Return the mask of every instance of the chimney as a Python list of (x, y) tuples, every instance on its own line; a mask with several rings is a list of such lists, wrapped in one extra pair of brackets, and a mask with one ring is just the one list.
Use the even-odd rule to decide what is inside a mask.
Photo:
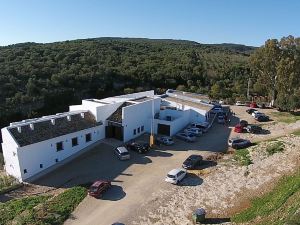
[(86, 117), (85, 116), (84, 112), (82, 112), (81, 115), (82, 118)]
[(32, 122), (30, 125), (30, 129), (33, 130), (34, 130), (34, 124)]
[(71, 116), (69, 114), (67, 117), (68, 122), (69, 121), (71, 121)]
[(21, 132), (21, 127), (19, 126), (18, 125), (17, 129), (20, 134)]
[(52, 126), (53, 125), (55, 125), (55, 119), (51, 119)]

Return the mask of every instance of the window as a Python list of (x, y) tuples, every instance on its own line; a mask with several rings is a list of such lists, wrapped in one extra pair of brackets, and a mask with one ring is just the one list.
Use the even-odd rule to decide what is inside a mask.
[(145, 131), (144, 130), (144, 126), (141, 126), (141, 132)]
[(43, 168), (43, 164), (40, 164), (40, 168)]
[(138, 133), (140, 133), (140, 126), (138, 129)]
[(86, 142), (90, 142), (91, 140), (91, 133), (87, 133), (89, 134), (86, 134)]
[(63, 150), (63, 142), (58, 142), (57, 144), (56, 142), (56, 147), (57, 151), (59, 151)]
[(27, 172), (27, 169), (24, 169), (24, 174), (28, 173)]
[(59, 161), (57, 157), (55, 160), (56, 163)]
[(78, 144), (78, 138), (76, 137), (74, 138), (72, 138), (72, 147), (79, 145)]
[(134, 129), (133, 132), (134, 135), (136, 135), (136, 129)]

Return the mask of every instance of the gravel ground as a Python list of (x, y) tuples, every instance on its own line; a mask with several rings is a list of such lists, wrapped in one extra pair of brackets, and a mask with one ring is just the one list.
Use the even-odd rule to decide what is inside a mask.
[[(241, 203), (248, 198), (256, 196), (267, 190), (274, 181), (283, 176), (290, 173), (300, 166), (300, 137), (290, 135), (281, 139), (284, 143), (285, 147), (285, 151), (281, 153), (277, 153), (271, 156), (267, 156), (265, 150), (268, 143), (262, 143), (256, 146), (251, 147), (249, 151), (253, 159), (253, 164), (246, 166), (240, 166), (235, 163), (230, 163), (230, 159), (227, 163), (221, 163), (203, 178), (203, 184), (196, 186), (193, 185), (193, 178), (187, 178), (181, 186), (172, 186), (167, 190), (162, 190), (154, 194), (151, 199), (143, 204), (139, 212), (140, 216), (133, 221), (129, 221), (125, 224), (132, 224), (136, 225), (141, 224), (157, 225), (164, 224), (164, 225), (173, 224), (183, 225), (191, 224), (191, 214), (193, 210), (198, 207), (202, 207), (206, 209), (210, 218), (221, 218), (225, 221), (234, 212), (241, 209)], [(228, 221), (222, 224), (230, 224)]]

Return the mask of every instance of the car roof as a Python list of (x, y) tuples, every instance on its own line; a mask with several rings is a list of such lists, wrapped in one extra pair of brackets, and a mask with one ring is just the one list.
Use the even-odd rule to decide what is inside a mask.
[(177, 168), (175, 169), (173, 169), (167, 173), (170, 175), (175, 175), (179, 173), (177, 172), (183, 171), (183, 169)]
[(95, 181), (92, 185), (92, 187), (97, 187), (102, 186), (100, 185), (108, 182), (104, 180), (99, 180)]
[(122, 153), (124, 152), (128, 152), (128, 151), (124, 146), (121, 146), (119, 147), (116, 148)]
[(194, 159), (202, 157), (199, 155), (191, 155), (186, 159)]

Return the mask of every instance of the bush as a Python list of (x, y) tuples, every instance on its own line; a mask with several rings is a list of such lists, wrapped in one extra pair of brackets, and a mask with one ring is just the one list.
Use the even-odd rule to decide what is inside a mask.
[(284, 146), (282, 142), (278, 141), (278, 142), (273, 143), (268, 146), (266, 150), (268, 154), (268, 155), (272, 155), (278, 152), (280, 152), (284, 151)]
[(36, 196), (32, 197), (28, 197), (20, 199), (12, 200), (9, 201), (4, 203), (0, 203), (0, 223), (1, 225), (8, 224), (8, 222), (12, 220), (19, 214), (26, 210), (30, 210), (31, 209), (40, 203), (45, 201), (48, 197), (49, 196)]
[(0, 193), (2, 193), (9, 189), (14, 187), (15, 186), (20, 185), (20, 184), (16, 179), (11, 176), (4, 175), (0, 175)]
[(241, 150), (237, 150), (235, 153), (234, 159), (239, 162), (244, 166), (248, 166), (248, 165), (252, 164), (252, 162), (251, 158), (249, 154), (249, 150), (247, 149), (239, 149)]

